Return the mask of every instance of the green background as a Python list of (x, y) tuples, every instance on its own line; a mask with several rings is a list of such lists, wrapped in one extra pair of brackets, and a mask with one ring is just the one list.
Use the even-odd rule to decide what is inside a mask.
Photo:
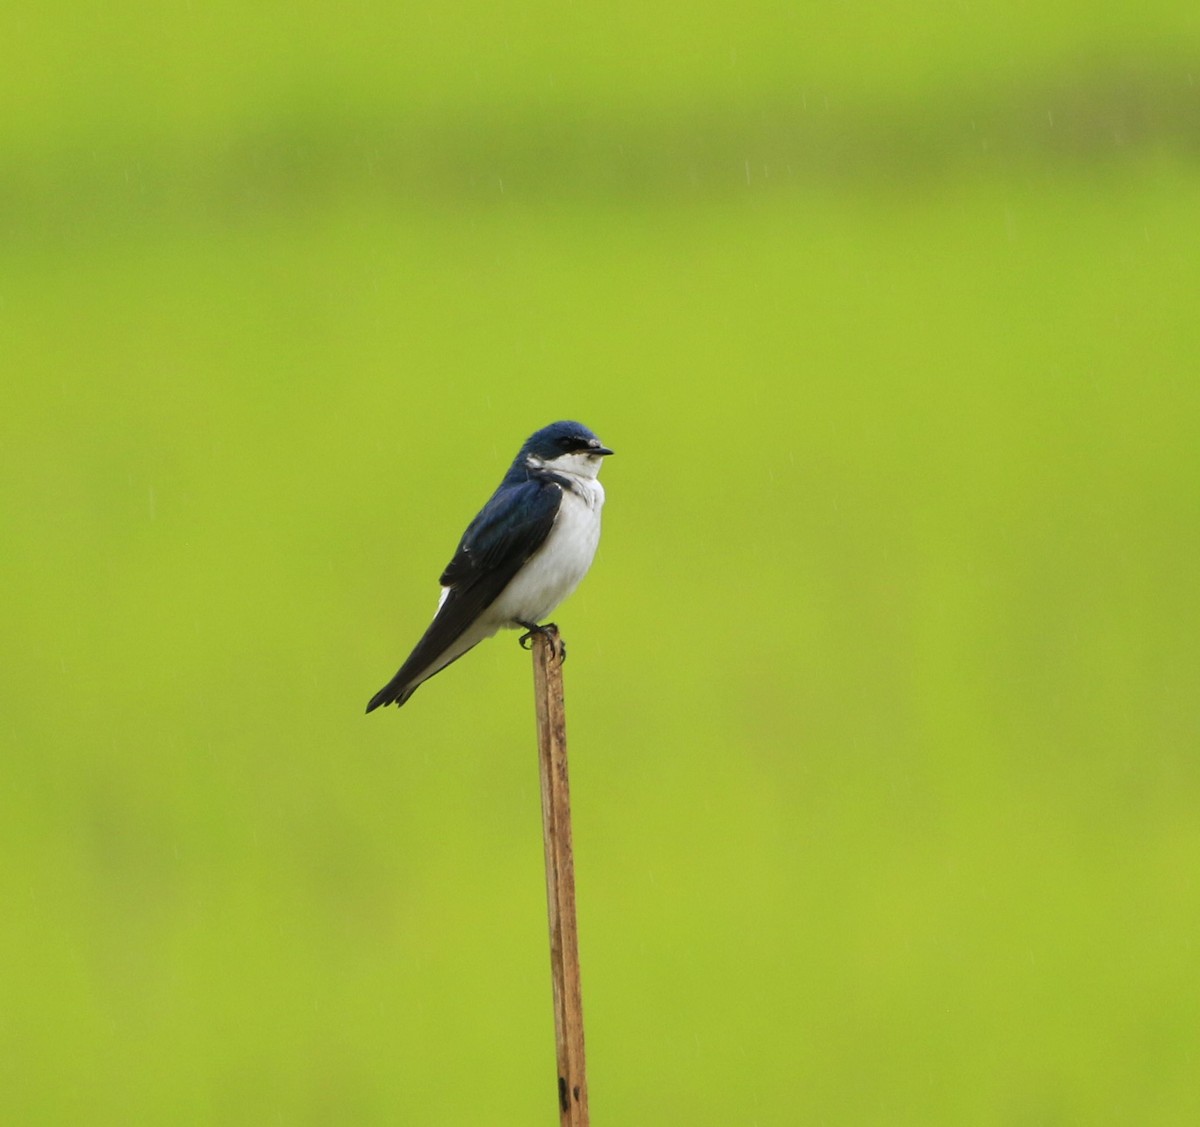
[(528, 432), (558, 417), (581, 418), (610, 445), (604, 539), (593, 573), (563, 610), (592, 1120), (601, 1125), (1200, 1123), (1200, 584), (1200, 175), (1200, 7), (1168, 0), (1131, 4), (644, 5), (84, 4), (9, 6), (0, 18), (0, 631), (6, 652), (0, 691), (0, 1119), (11, 1124), (553, 1124), (552, 1028), (529, 659), (506, 634), (427, 684), (403, 710), (361, 715), (426, 624), (455, 541)]

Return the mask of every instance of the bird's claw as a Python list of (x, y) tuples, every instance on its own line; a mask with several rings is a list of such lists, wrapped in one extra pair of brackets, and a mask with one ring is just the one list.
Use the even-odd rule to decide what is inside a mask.
[(530, 650), (532, 643), (532, 639), (536, 634), (546, 637), (550, 643), (551, 649), (560, 661), (565, 661), (566, 655), (566, 647), (554, 623), (550, 623), (543, 625), (522, 621), (517, 624), (526, 628), (526, 632), (517, 639), (523, 649)]

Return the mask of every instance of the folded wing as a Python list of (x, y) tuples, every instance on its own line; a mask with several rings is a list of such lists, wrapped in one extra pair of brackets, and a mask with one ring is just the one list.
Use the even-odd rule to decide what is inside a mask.
[(439, 581), (448, 590), (431, 624), (397, 674), (368, 704), (367, 712), (390, 703), (403, 704), (419, 684), (450, 664), (502, 624), (486, 622), (486, 611), (531, 556), (543, 545), (553, 526), (562, 500), (562, 487), (551, 481), (534, 479), (501, 487), (470, 524)]

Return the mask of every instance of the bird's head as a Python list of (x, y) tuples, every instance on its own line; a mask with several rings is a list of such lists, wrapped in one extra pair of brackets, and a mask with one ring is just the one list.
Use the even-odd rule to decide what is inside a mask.
[(588, 427), (574, 421), (559, 421), (542, 428), (527, 439), (517, 459), (518, 464), (534, 468), (541, 468), (581, 477), (594, 478), (598, 475), (603, 457), (613, 454)]

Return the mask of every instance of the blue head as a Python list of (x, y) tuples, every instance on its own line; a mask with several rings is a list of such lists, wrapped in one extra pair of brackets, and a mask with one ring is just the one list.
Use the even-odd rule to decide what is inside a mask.
[(513, 464), (513, 472), (530, 468), (543, 468), (557, 472), (592, 478), (597, 477), (603, 457), (613, 454), (612, 450), (604, 446), (596, 435), (586, 426), (574, 421), (558, 421), (540, 429), (527, 439)]

